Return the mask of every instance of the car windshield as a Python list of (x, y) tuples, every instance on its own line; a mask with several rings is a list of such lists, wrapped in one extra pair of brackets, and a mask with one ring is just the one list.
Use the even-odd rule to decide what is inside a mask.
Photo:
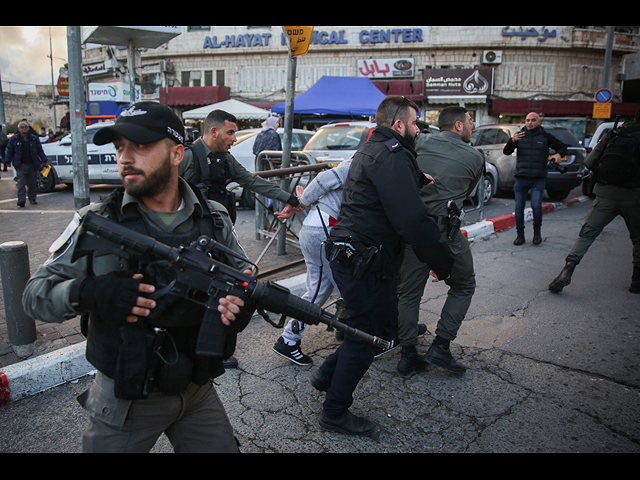
[(325, 128), (318, 131), (304, 148), (305, 151), (324, 150), (357, 150), (362, 144), (366, 142), (369, 136), (370, 128), (362, 125), (344, 125)]
[(560, 127), (556, 127), (545, 125), (544, 128), (555, 137), (566, 145), (572, 147), (581, 147), (580, 143), (572, 133), (568, 129)]

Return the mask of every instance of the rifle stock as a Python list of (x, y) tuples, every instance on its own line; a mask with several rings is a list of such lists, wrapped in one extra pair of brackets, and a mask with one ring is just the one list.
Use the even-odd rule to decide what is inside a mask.
[[(148, 255), (167, 262), (176, 274), (176, 281), (171, 292), (187, 300), (206, 306), (207, 310), (198, 337), (197, 354), (206, 356), (223, 357), (225, 327), (217, 310), (219, 298), (229, 295), (248, 298), (254, 301), (257, 307), (283, 316), (280, 327), (284, 322), (284, 317), (295, 318), (306, 324), (315, 325), (322, 323), (356, 337), (384, 350), (391, 348), (390, 342), (351, 327), (338, 321), (337, 314), (332, 314), (318, 306), (292, 294), (285, 288), (272, 282), (260, 283), (256, 275), (248, 275), (214, 259), (208, 254), (217, 249), (251, 264), (248, 260), (240, 257), (234, 252), (208, 237), (201, 237), (189, 247), (174, 248), (163, 244), (145, 235), (133, 231), (117, 223), (88, 211), (81, 223), (82, 228), (100, 238), (109, 241), (123, 257), (134, 255)], [(80, 244), (77, 248), (80, 256), (88, 254), (95, 246), (95, 242), (89, 242), (90, 248), (82, 248), (82, 239), (85, 235), (81, 234)]]

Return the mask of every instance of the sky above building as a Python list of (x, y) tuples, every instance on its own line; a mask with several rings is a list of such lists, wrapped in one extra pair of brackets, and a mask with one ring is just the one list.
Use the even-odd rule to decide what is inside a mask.
[(35, 91), (35, 85), (50, 85), (52, 76), (50, 54), (50, 38), (52, 47), (53, 67), (53, 82), (57, 82), (60, 68), (66, 64), (68, 55), (67, 49), (66, 26), (0, 26), (0, 72), (2, 80), (2, 90), (6, 93), (22, 94)]

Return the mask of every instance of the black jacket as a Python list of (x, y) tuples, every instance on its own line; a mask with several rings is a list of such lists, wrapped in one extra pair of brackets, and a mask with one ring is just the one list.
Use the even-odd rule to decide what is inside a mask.
[(524, 138), (515, 143), (511, 138), (502, 150), (505, 155), (510, 155), (517, 149), (517, 158), (515, 176), (517, 178), (531, 178), (536, 179), (547, 178), (549, 157), (549, 148), (551, 148), (564, 157), (568, 152), (567, 146), (545, 130), (541, 125), (532, 130), (524, 130), (525, 134)]
[(347, 238), (373, 246), (382, 246), (385, 272), (391, 276), (397, 275), (402, 259), (405, 243), (411, 245), (419, 258), (438, 274), (440, 280), (448, 277), (453, 261), (451, 252), (443, 240), (436, 222), (428, 215), (426, 207), (419, 195), (419, 190), (423, 183), (424, 176), (416, 163), (416, 152), (394, 131), (385, 127), (377, 127), (369, 141), (355, 153), (344, 188), (342, 203), (336, 226), (331, 230), (331, 240), (338, 241)]

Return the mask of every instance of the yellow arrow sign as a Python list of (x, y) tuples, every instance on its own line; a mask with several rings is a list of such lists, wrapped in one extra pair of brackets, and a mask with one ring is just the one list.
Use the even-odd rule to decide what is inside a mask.
[(314, 26), (284, 26), (285, 33), (289, 41), (289, 46), (292, 58), (307, 54), (311, 41), (314, 29)]

